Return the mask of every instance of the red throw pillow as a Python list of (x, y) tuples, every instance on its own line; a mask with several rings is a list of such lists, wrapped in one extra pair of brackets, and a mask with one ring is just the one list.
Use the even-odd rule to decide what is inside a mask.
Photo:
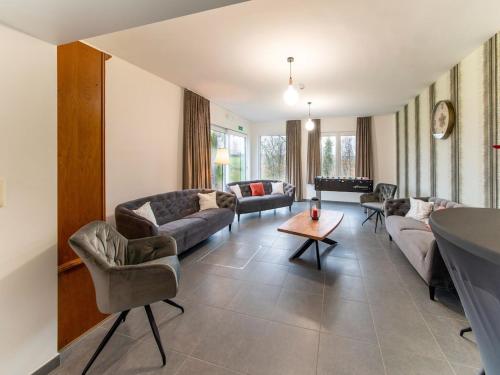
[(252, 194), (252, 196), (261, 196), (265, 195), (263, 183), (252, 183), (251, 182), (250, 187)]

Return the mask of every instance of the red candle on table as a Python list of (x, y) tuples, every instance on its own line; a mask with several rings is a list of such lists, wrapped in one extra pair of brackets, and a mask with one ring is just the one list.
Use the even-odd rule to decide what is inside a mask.
[(317, 207), (313, 207), (312, 210), (312, 218), (313, 220), (317, 220), (318, 218), (318, 211)]

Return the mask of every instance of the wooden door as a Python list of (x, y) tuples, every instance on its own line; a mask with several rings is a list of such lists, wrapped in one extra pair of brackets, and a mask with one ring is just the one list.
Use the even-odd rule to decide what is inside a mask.
[(107, 55), (80, 42), (75, 42), (57, 47), (58, 107), (58, 332), (58, 348), (63, 347), (106, 317), (97, 310), (94, 287), (89, 273), (78, 257), (68, 245), (68, 238), (82, 226), (93, 220), (105, 220), (104, 123), (104, 68)]

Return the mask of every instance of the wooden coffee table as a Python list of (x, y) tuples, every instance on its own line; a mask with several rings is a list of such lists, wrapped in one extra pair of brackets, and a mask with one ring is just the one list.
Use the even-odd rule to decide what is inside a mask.
[(337, 242), (326, 237), (341, 223), (344, 216), (343, 212), (330, 210), (326, 210), (322, 209), (319, 220), (313, 220), (310, 218), (309, 211), (305, 211), (296, 215), (287, 221), (278, 228), (278, 231), (301, 236), (308, 238), (296, 251), (289, 259), (292, 260), (300, 257), (314, 242), (316, 247), (317, 267), (321, 271), (321, 264), (319, 252), (319, 241), (323, 242), (329, 245), (335, 245)]

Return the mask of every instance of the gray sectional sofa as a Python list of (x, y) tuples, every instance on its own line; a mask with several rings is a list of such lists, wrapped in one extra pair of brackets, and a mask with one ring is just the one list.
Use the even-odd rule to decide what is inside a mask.
[[(251, 181), (241, 181), (228, 183), (226, 187), (226, 192), (231, 192), (229, 187), (235, 185), (239, 185), (242, 193), (242, 198), (237, 198), (236, 208), (236, 212), (238, 215), (238, 222), (240, 219), (240, 214), (258, 212), (284, 207), (289, 207), (290, 211), (295, 198), (295, 188), (293, 185), (283, 182), (283, 186), (284, 194), (271, 194), (272, 190), (271, 182), (281, 182), (278, 180), (253, 180)], [(265, 194), (264, 196), (252, 196), (250, 186), (249, 184), (263, 182)]]
[[(199, 211), (199, 206), (197, 193), (208, 193), (214, 190), (189, 189), (150, 196), (123, 203), (117, 206), (115, 210), (115, 218), (118, 231), (127, 238), (131, 239), (161, 235), (171, 236), (176, 240), (178, 254), (192, 247), (228, 225), (230, 230), (234, 219), (236, 200), (233, 194), (217, 191), (216, 198), (219, 208)], [(159, 227), (147, 220), (132, 211), (140, 207), (149, 201)]]
[[(408, 198), (402, 199), (389, 199), (385, 201), (384, 208), (386, 220), (386, 228), (390, 239), (394, 241), (418, 273), (427, 284), (429, 288), (429, 296), (434, 301), (435, 285), (449, 283), (451, 280), (447, 269), (437, 247), (436, 241), (430, 228), (422, 222), (414, 219), (405, 217), (410, 208), (410, 202)], [(434, 202), (435, 209), (440, 206), (446, 208), (462, 207), (458, 203), (435, 197), (428, 198), (416, 198), (426, 201)]]

